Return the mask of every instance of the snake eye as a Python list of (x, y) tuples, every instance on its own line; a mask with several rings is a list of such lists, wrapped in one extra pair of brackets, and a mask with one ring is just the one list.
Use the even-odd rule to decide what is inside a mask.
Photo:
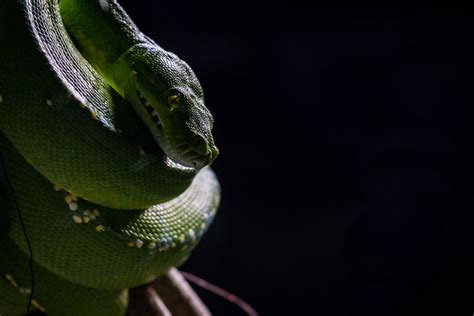
[(180, 95), (176, 94), (175, 94), (168, 96), (167, 101), (169, 107), (171, 111), (174, 111), (179, 105), (181, 99)]

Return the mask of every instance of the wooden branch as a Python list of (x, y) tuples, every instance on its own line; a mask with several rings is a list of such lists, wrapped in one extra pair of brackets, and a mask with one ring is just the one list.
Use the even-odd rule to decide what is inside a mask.
[(146, 315), (155, 316), (171, 316), (171, 313), (158, 295), (150, 284), (149, 284), (129, 289), (129, 305), (127, 313), (127, 316), (142, 316)]
[(177, 269), (173, 268), (166, 274), (161, 276), (151, 283), (129, 289), (129, 304), (127, 316), (182, 316), (210, 316), (211, 313)]
[(173, 316), (210, 316), (211, 314), (209, 310), (177, 269), (172, 268), (168, 273), (158, 278), (152, 284), (154, 288), (171, 312)]

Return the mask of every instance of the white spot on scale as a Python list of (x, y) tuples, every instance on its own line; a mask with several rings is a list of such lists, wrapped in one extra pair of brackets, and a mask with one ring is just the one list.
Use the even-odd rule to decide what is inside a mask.
[(46, 309), (41, 305), (34, 299), (31, 300), (32, 305), (33, 305), (41, 311), (44, 312), (46, 312)]
[(108, 1), (104, 0), (99, 0), (99, 4), (102, 10), (107, 12), (109, 9), (109, 5)]
[(6, 274), (5, 277), (11, 284), (13, 286), (16, 288), (18, 287), (18, 285), (15, 280), (13, 276), (10, 274)]
[(95, 112), (91, 110), (90, 113), (91, 117), (93, 120), (97, 120), (97, 116), (96, 112)]
[(190, 238), (194, 241), (196, 240), (196, 238), (195, 233), (193, 229), (189, 229), (189, 232), (188, 233)]
[(142, 247), (144, 243), (142, 240), (138, 239), (135, 241), (135, 244), (137, 248), (142, 248)]
[(151, 242), (147, 247), (149, 249), (154, 249), (156, 247), (156, 243), (155, 242)]
[(82, 217), (78, 216), (79, 215), (75, 215), (72, 217), (74, 222), (78, 224), (81, 224), (83, 222)]
[(18, 288), (19, 292), (23, 294), (31, 294), (31, 289), (27, 288)]
[(46, 102), (46, 103), (48, 106), (52, 106), (52, 101), (48, 99)]
[(4, 96), (0, 95), (0, 103), (4, 102), (3, 101), (3, 97)]
[(70, 210), (74, 211), (78, 209), (78, 204), (74, 202), (72, 202), (68, 204)]

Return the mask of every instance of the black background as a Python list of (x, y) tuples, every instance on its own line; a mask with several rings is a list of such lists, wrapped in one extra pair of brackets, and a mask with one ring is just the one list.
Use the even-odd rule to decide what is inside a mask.
[[(121, 1), (125, 8), (141, 29), (166, 49), (177, 54), (191, 65), (204, 87), (207, 105), (216, 118), (215, 136), (221, 155), (213, 166), (222, 184), (222, 202), (219, 214), (207, 235), (182, 269), (200, 276), (242, 297), (264, 315), (472, 315), (474, 311), (474, 272), (473, 247), (474, 220), (473, 55), (472, 44), (473, 16), (462, 9), (382, 9), (318, 8), (253, 1), (206, 3), (199, 1)], [(216, 315), (243, 315), (234, 305), (200, 291), (203, 298)]]

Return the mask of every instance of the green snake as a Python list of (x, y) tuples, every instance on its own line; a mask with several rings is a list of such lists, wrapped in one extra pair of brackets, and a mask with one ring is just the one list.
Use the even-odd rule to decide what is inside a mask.
[(0, 7), (0, 148), (6, 171), (0, 174), (0, 315), (21, 315), (25, 313), (31, 289), (28, 243), (22, 228), (23, 224), (34, 255), (35, 288), (32, 305), (50, 315), (123, 315), (127, 306), (127, 289), (148, 282), (185, 261), (213, 220), (220, 200), (220, 187), (215, 175), (209, 166), (218, 154), (212, 135), (213, 117), (205, 106), (202, 88), (192, 69), (176, 55), (165, 50), (140, 31), (120, 6), (113, 0), (1, 0)]

